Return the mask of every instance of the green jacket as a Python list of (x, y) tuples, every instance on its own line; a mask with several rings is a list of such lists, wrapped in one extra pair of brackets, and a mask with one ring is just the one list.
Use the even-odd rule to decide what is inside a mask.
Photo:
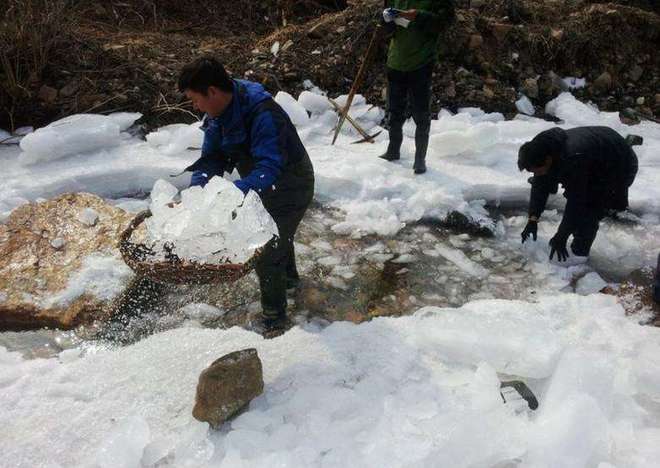
[(416, 9), (418, 13), (415, 20), (411, 22), (407, 28), (397, 26), (389, 46), (387, 66), (392, 69), (405, 72), (418, 69), (427, 64), (436, 60), (438, 52), (438, 44), (440, 33), (444, 25), (453, 19), (454, 11), (452, 0), (391, 0), (386, 2), (387, 6), (402, 10)]

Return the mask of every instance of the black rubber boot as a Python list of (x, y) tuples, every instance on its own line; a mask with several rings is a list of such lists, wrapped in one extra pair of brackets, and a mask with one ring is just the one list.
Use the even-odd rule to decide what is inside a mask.
[(390, 140), (387, 151), (383, 154), (379, 156), (382, 159), (389, 161), (395, 161), (400, 159), (400, 150), (401, 142), (397, 141)]
[(429, 138), (429, 134), (428, 130), (426, 131), (420, 131), (416, 132), (415, 139), (416, 152), (415, 153), (415, 159), (413, 168), (415, 174), (424, 174), (427, 170), (425, 161), (428, 145)]
[(285, 310), (277, 310), (265, 308), (262, 308), (262, 312), (253, 325), (253, 329), (259, 333), (265, 338), (273, 338), (281, 335), (292, 326), (292, 323), (287, 316)]

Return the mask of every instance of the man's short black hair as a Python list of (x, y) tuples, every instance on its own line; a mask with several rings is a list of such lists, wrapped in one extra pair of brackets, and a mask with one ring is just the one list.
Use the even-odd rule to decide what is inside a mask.
[(544, 165), (548, 156), (559, 156), (563, 151), (566, 139), (566, 134), (564, 130), (559, 128), (554, 128), (540, 133), (530, 141), (523, 144), (519, 150), (518, 161), (518, 167), (520, 171), (536, 168)]
[(179, 77), (178, 84), (179, 91), (182, 92), (189, 90), (206, 95), (209, 87), (213, 86), (225, 92), (231, 92), (233, 89), (233, 81), (225, 69), (222, 63), (211, 57), (204, 57), (198, 59), (184, 67), (181, 72)]

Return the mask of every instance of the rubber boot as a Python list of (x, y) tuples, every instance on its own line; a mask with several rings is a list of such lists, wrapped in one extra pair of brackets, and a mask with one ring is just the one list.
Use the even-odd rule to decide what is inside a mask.
[(387, 151), (383, 154), (378, 157), (388, 161), (395, 161), (400, 159), (400, 151), (401, 141), (396, 141), (390, 140)]
[(423, 131), (416, 132), (415, 139), (415, 145), (416, 149), (415, 154), (415, 159), (413, 167), (415, 174), (424, 174), (427, 170), (425, 160), (428, 146), (429, 136), (429, 131)]

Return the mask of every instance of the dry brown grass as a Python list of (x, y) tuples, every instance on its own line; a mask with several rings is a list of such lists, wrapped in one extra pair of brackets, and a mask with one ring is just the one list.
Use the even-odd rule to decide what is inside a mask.
[(33, 98), (39, 88), (43, 74), (50, 61), (52, 51), (60, 45), (68, 41), (73, 18), (70, 0), (7, 0), (8, 6), (0, 24), (0, 105), (6, 111), (13, 128), (13, 112), (17, 101)]

